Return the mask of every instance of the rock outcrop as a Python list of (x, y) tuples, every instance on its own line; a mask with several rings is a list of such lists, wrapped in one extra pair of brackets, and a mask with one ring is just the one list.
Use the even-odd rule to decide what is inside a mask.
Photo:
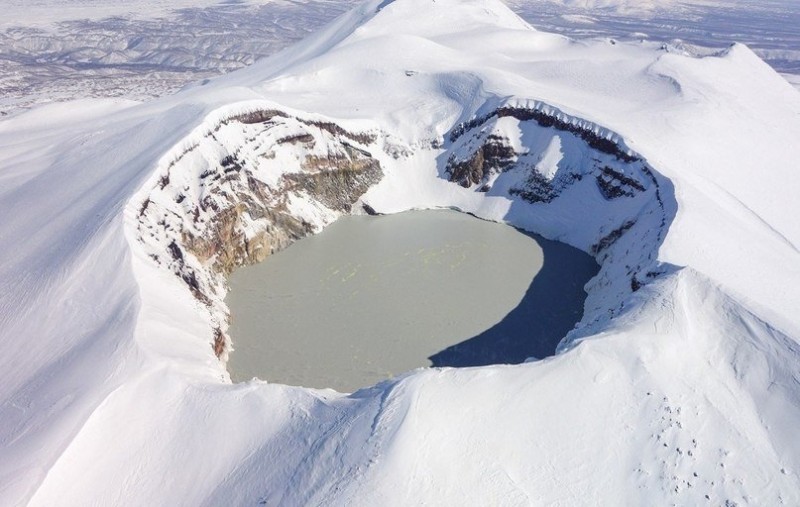
[[(494, 134), (489, 134), (472, 154), (466, 160), (462, 160), (454, 152), (448, 159), (446, 172), (452, 182), (456, 182), (463, 187), (468, 188), (474, 185), (484, 183), (494, 174), (502, 172), (514, 164), (517, 160), (519, 155), (509, 144), (507, 138)], [(489, 188), (485, 186), (481, 186), (480, 190), (485, 192)]]
[[(488, 192), (498, 174), (517, 169), (524, 177), (508, 190), (511, 195), (520, 197), (530, 203), (550, 203), (570, 186), (581, 181), (585, 176), (593, 176), (602, 195), (609, 200), (621, 197), (633, 197), (647, 190), (634, 174), (645, 166), (642, 160), (615, 142), (582, 125), (548, 114), (540, 109), (517, 106), (503, 106), (488, 114), (457, 126), (450, 134), (451, 152), (447, 159), (445, 173), (450, 180), (466, 188), (476, 186), (477, 191)], [(571, 147), (571, 154), (560, 153), (557, 160), (547, 160), (547, 150), (550, 146), (529, 138), (546, 137), (558, 138), (560, 146), (566, 143)], [(537, 152), (537, 147), (541, 147), (543, 152)], [(512, 143), (511, 138), (519, 139)]]

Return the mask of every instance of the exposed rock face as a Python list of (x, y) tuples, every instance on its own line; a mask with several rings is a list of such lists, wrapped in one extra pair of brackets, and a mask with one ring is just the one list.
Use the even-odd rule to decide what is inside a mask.
[(638, 193), (646, 191), (644, 186), (637, 180), (607, 166), (601, 168), (600, 173), (595, 177), (599, 188), (604, 197), (609, 200), (621, 197), (635, 197)]
[(632, 162), (637, 158), (624, 149), (616, 142), (580, 124), (566, 119), (540, 108), (510, 105), (501, 107), (488, 114), (458, 125), (452, 130), (449, 136), (450, 142), (454, 143), (467, 132), (471, 131), (493, 119), (513, 118), (521, 122), (527, 122), (532, 121), (541, 127), (554, 129), (558, 131), (570, 133), (583, 140), (589, 147), (600, 152), (612, 155), (619, 160), (626, 162)]
[(288, 174), (284, 176), (286, 180), (295, 184), (294, 191), (304, 191), (330, 209), (343, 212), (350, 212), (352, 206), (369, 187), (379, 182), (383, 174), (379, 163), (367, 152), (346, 143), (341, 143), (346, 155), (334, 155), (327, 157), (311, 156), (307, 157), (303, 165), (305, 172)]
[(549, 203), (559, 196), (564, 189), (571, 183), (577, 182), (583, 180), (583, 174), (577, 173), (570, 173), (563, 175), (556, 181), (549, 179), (539, 171), (536, 167), (532, 167), (523, 183), (511, 188), (509, 191), (510, 195), (518, 196), (530, 203)]
[(594, 256), (607, 249), (624, 234), (636, 224), (636, 220), (628, 220), (620, 226), (614, 229), (600, 239), (597, 243), (592, 246), (591, 252)]
[[(494, 177), (504, 172), (517, 169), (524, 174), (524, 178), (508, 190), (511, 195), (520, 197), (530, 203), (550, 203), (568, 187), (580, 181), (587, 175), (593, 175), (603, 196), (609, 200), (624, 197), (633, 197), (645, 191), (645, 186), (633, 176), (644, 165), (641, 159), (629, 153), (614, 142), (585, 127), (551, 116), (540, 110), (509, 106), (499, 108), (492, 113), (457, 126), (451, 133), (452, 152), (448, 157), (445, 172), (449, 180), (467, 188), (478, 185), (477, 191), (485, 192), (491, 189)], [(522, 139), (532, 128), (540, 135), (544, 132), (568, 141), (570, 145), (582, 145), (579, 149), (592, 155), (576, 162), (567, 160), (563, 154), (556, 167), (543, 167), (542, 161), (546, 155), (519, 143), (515, 149), (510, 140), (511, 135)]]
[[(285, 213), (278, 212), (265, 208), (262, 201), (250, 201), (250, 195), (231, 195), (233, 199), (242, 198), (233, 206), (220, 211), (201, 235), (188, 232), (183, 233), (183, 247), (203, 263), (211, 263), (215, 271), (228, 275), (237, 267), (261, 262), (270, 254), (282, 249), (311, 231), (311, 226)], [(245, 223), (250, 220), (264, 221), (264, 227), (248, 237)]]
[(198, 300), (208, 305), (217, 322), (213, 345), (216, 354), (223, 358), (228, 348), (226, 308), (223, 303), (225, 277), (238, 267), (259, 262), (336, 218), (341, 212), (348, 212), (370, 186), (380, 181), (383, 174), (379, 161), (371, 155), (378, 135), (370, 132), (351, 132), (331, 122), (300, 118), (278, 110), (262, 110), (236, 116), (221, 122), (165, 168), (151, 194), (140, 206), (138, 233), (154, 261), (168, 268), (184, 281)]
[[(446, 171), (451, 181), (457, 183), (463, 187), (468, 188), (473, 185), (485, 183), (491, 175), (502, 172), (514, 164), (519, 156), (508, 143), (508, 138), (490, 133), (467, 160), (460, 160), (456, 154), (452, 154), (448, 159)], [(484, 191), (489, 189), (485, 187), (480, 188)]]

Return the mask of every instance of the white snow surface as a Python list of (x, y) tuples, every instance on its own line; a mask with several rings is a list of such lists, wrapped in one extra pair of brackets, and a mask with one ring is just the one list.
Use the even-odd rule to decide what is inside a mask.
[[(536, 31), (496, 0), (370, 0), (304, 41), (250, 67), (142, 105), (125, 100), (90, 100), (49, 105), (0, 122), (0, 344), (0, 505), (32, 505), (586, 505), (796, 505), (800, 503), (800, 323), (796, 312), (800, 299), (800, 178), (800, 93), (743, 44), (702, 59), (655, 44), (576, 40)], [(169, 166), (190, 183), (203, 166), (175, 162), (194, 145), (209, 157), (222, 155), (202, 138), (239, 112), (276, 108), (304, 118), (327, 119), (355, 131), (378, 132), (384, 178), (363, 199), (382, 212), (450, 206), (529, 229), (587, 250), (628, 219), (637, 221), (611, 248), (596, 254), (602, 271), (589, 285), (585, 316), (554, 357), (513, 366), (419, 370), (349, 395), (253, 381), (233, 386), (212, 348), (214, 317), (170, 271), (154, 263), (136, 236), (140, 207)], [(589, 176), (549, 204), (528, 204), (505, 191), (524, 176), (513, 170), (499, 175), (487, 194), (444, 181), (438, 159), (453, 145), (437, 143), (454, 127), (504, 105), (534, 109), (610, 140), (643, 162), (614, 166), (645, 187), (641, 197), (605, 200)], [(569, 135), (502, 118), (485, 124), (523, 148), (543, 150), (531, 160), (553, 179), (591, 154)], [(320, 228), (337, 215), (293, 196), (292, 207)], [(248, 134), (224, 127), (219, 146), (243, 143)], [(631, 288), (630, 270), (640, 274), (638, 291)]]

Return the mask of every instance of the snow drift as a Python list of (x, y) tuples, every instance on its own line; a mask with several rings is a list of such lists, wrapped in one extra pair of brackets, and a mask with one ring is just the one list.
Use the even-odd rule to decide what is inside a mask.
[[(797, 220), (800, 94), (743, 45), (704, 59), (665, 51), (657, 45), (581, 42), (536, 31), (494, 0), (366, 2), (309, 39), (253, 66), (152, 103), (100, 101), (48, 106), (0, 124), (0, 238), (0, 334), (7, 350), (0, 360), (0, 499), (5, 504), (109, 504), (124, 505), (504, 503), (540, 504), (711, 503), (795, 504), (800, 500), (800, 447), (793, 430), (800, 425), (800, 328), (795, 311), (800, 298), (799, 225)], [(587, 287), (586, 315), (553, 358), (512, 366), (419, 370), (349, 395), (253, 381), (231, 386), (223, 362), (228, 351), (224, 274), (327, 225), (342, 213), (451, 207), (522, 227), (571, 244), (594, 255), (603, 269)]]

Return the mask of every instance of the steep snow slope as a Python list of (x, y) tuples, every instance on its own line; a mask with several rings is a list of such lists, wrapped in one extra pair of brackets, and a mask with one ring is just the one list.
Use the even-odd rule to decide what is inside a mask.
[[(3, 504), (131, 505), (376, 504), (725, 504), (790, 505), (800, 503), (800, 444), (793, 433), (800, 423), (800, 325), (794, 312), (800, 299), (798, 195), (800, 94), (743, 45), (703, 59), (660, 49), (660, 45), (582, 42), (536, 31), (494, 0), (397, 0), (365, 3), (298, 45), (253, 66), (147, 104), (103, 101), (47, 106), (0, 124), (0, 257), (0, 338), (6, 346), (0, 362), (0, 497)], [(514, 366), (420, 370), (350, 395), (253, 382), (231, 386), (221, 360), (228, 352), (223, 274), (365, 205), (381, 212), (450, 205), (492, 220), (504, 220), (595, 254), (603, 269), (589, 285), (585, 316), (555, 357)]]

